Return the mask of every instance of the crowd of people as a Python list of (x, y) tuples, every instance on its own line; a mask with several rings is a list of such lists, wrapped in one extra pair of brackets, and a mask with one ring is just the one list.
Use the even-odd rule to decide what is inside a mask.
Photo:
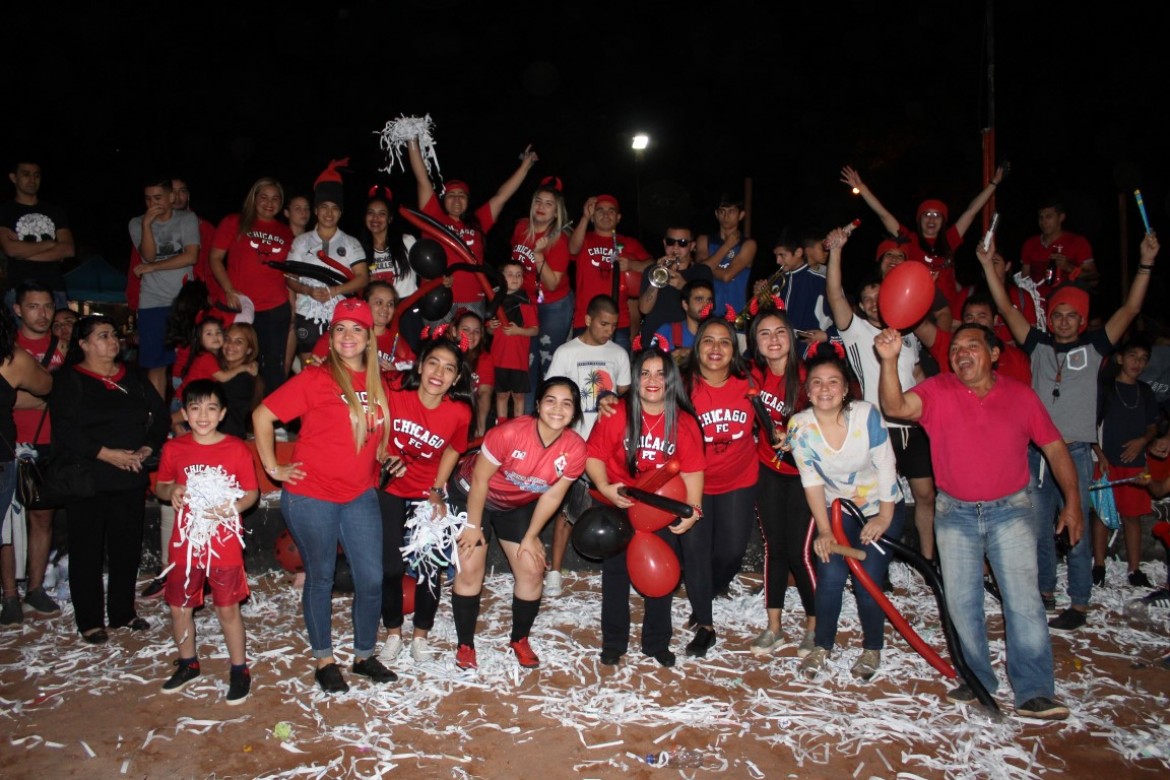
[[(984, 587), (1002, 599), (1008, 646), (1007, 674), (1021, 715), (1062, 720), (1069, 712), (1055, 697), (1049, 630), (1074, 631), (1087, 624), (1092, 587), (1104, 585), (1105, 532), (1090, 529), (1089, 485), (1101, 474), (1115, 480), (1132, 586), (1143, 586), (1140, 518), (1151, 511), (1145, 456), (1170, 453), (1164, 412), (1170, 387), (1158, 372), (1166, 360), (1135, 329), (1160, 245), (1149, 232), (1123, 305), (1097, 328), (1089, 327), (1095, 265), (1088, 241), (1064, 230), (1065, 209), (1054, 200), (1039, 207), (1040, 235), (1023, 246), (1015, 276), (990, 235), (974, 249), (984, 281), (962, 288), (953, 269), (964, 238), (1007, 173), (1000, 168), (952, 224), (943, 201), (924, 200), (909, 228), (892, 215), (851, 167), (841, 172), (889, 234), (876, 248), (873, 271), (847, 292), (841, 262), (851, 229), (785, 231), (773, 244), (777, 273), (749, 286), (758, 241), (745, 235), (743, 201), (724, 195), (715, 206), (715, 229), (701, 235), (681, 220), (666, 228), (658, 256), (619, 230), (621, 204), (610, 194), (588, 196), (579, 223), (570, 225), (562, 180), (550, 175), (537, 184), (504, 258), (485, 255), (485, 237), (539, 160), (532, 150), (485, 204), (471, 210), (469, 185), (450, 178), (437, 190), (414, 142), (407, 147), (420, 212), (444, 225), (468, 250), (446, 246), (451, 307), (436, 313), (419, 306), (423, 276), (410, 260), (418, 239), (395, 221), (397, 202), (385, 186), (370, 189), (359, 234), (344, 233), (343, 161), (330, 163), (307, 196), (288, 197), (280, 181), (261, 177), (218, 227), (195, 216), (184, 180), (159, 177), (144, 184), (145, 212), (128, 223), (132, 249), (129, 297), (137, 317), (136, 354), (127, 361), (115, 322), (101, 315), (78, 316), (65, 305), (60, 265), (74, 246), (64, 213), (39, 201), (40, 165), (22, 160), (11, 170), (17, 198), (0, 209), (9, 286), (0, 349), (0, 504), (10, 505), (19, 459), (79, 463), (90, 483), (58, 504), (28, 506), (7, 517), (29, 524), (28, 573), (22, 606), (11, 544), (3, 546), (3, 624), (60, 609), (41, 584), (50, 553), (54, 509), (66, 510), (74, 619), (85, 642), (109, 642), (109, 628), (148, 629), (135, 607), (149, 471), (164, 511), (163, 550), (171, 565), (143, 596), (162, 594), (170, 606), (178, 659), (164, 692), (180, 691), (200, 674), (191, 613), (210, 591), (232, 661), (228, 704), (246, 700), (251, 682), (239, 602), (247, 596), (240, 515), (257, 501), (257, 478), (243, 440), (251, 437), (267, 478), (282, 486), (280, 509), (304, 564), (303, 621), (323, 691), (348, 690), (330, 633), (338, 545), (354, 575), (352, 674), (389, 684), (404, 653), (417, 662), (432, 657), (431, 633), (446, 586), (457, 636), (454, 664), (476, 669), (475, 637), (488, 546), (496, 535), (514, 578), (511, 647), (520, 666), (538, 668), (540, 601), (560, 595), (570, 528), (593, 503), (630, 511), (636, 501), (628, 490), (669, 465), (688, 511), (652, 533), (679, 559), (691, 615), (686, 655), (703, 658), (722, 638), (711, 605), (735, 581), (757, 528), (765, 551), (760, 633), (747, 646), (762, 657), (785, 645), (781, 621), (790, 576), (806, 621), (796, 644), (803, 674), (815, 679), (837, 648), (837, 623), (850, 574), (829, 519), (834, 500), (853, 502), (860, 517), (845, 524), (847, 546), (866, 549), (864, 573), (883, 588), (892, 556), (879, 540), (907, 536), (942, 573), (949, 611), (969, 665), (988, 692), (998, 687), (987, 649)], [(620, 549), (602, 561), (600, 663), (615, 666), (629, 649), (631, 563)], [(924, 264), (935, 284), (915, 326), (889, 328), (881, 305), (883, 279), (902, 263)], [(886, 617), (853, 573), (862, 636), (852, 672), (865, 681), (880, 671)], [(673, 666), (672, 588), (646, 596), (640, 650), (664, 666)], [(1057, 544), (1068, 549), (1068, 605), (1055, 612)], [(405, 636), (404, 577), (417, 576), (411, 636)], [(431, 559), (462, 564), (419, 574), (414, 551), (424, 544)], [(947, 694), (955, 703), (975, 700), (964, 684)]]

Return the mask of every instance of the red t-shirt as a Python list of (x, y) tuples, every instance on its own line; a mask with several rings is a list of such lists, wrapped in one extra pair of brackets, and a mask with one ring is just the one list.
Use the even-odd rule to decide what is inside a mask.
[[(512, 239), (512, 258), (520, 262), (524, 269), (524, 289), (531, 300), (548, 304), (561, 300), (569, 294), (571, 286), (567, 277), (563, 277), (555, 290), (549, 290), (539, 285), (544, 294), (542, 300), (538, 294), (538, 270), (535, 259), (534, 247), (536, 241), (543, 237), (545, 233), (537, 233), (530, 244), (527, 239), (527, 235), (529, 220), (523, 219), (517, 223)], [(561, 232), (544, 253), (545, 261), (551, 270), (564, 274), (568, 269), (570, 259), (567, 238)]]
[[(388, 329), (376, 337), (379, 361), (382, 368), (382, 375), (392, 388), (397, 386), (401, 381), (402, 374), (412, 368), (417, 358), (404, 338), (398, 338), (396, 342)], [(319, 337), (311, 352), (312, 357), (324, 360), (329, 356), (330, 333), (326, 332)], [(393, 370), (387, 370), (386, 365), (394, 366)]]
[[(704, 472), (706, 462), (703, 452), (702, 435), (694, 418), (684, 412), (678, 415), (677, 435), (673, 444), (664, 440), (665, 415), (643, 415), (643, 422), (639, 437), (639, 447), (635, 467), (639, 477), (648, 472), (661, 467), (674, 457), (679, 460), (681, 473)], [(587, 457), (605, 462), (608, 481), (632, 486), (637, 478), (630, 477), (626, 464), (626, 406), (624, 401), (619, 401), (612, 416), (599, 417), (592, 430), (587, 443)]]
[[(252, 453), (244, 442), (238, 438), (228, 435), (215, 444), (201, 444), (195, 441), (191, 433), (166, 441), (161, 453), (157, 481), (186, 486), (193, 475), (219, 468), (224, 472), (224, 485), (247, 491), (259, 489)], [(240, 519), (237, 515), (233, 520), (220, 523), (209, 545), (212, 555), (211, 566), (224, 568), (243, 565), (242, 544), (236, 532), (240, 529)], [(186, 510), (177, 513), (171, 536), (169, 559), (185, 567), (187, 559), (187, 546), (180, 533), (187, 528), (192, 519)], [(207, 566), (208, 551), (204, 550), (198, 558), (192, 559), (192, 566)]]
[[(13, 409), (12, 414), (16, 427), (16, 438), (18, 442), (37, 444), (49, 444), (51, 439), (51, 415), (47, 409)], [(52, 339), (51, 333), (39, 339), (28, 339), (18, 329), (14, 343), (26, 351), (40, 364), (43, 360)], [(47, 367), (50, 371), (54, 371), (62, 365), (64, 359), (60, 351), (55, 350)], [(37, 427), (40, 423), (43, 414), (45, 420), (37, 437)], [(35, 435), (38, 441), (32, 441)]]
[(472, 416), (471, 406), (445, 396), (437, 408), (429, 409), (423, 405), (417, 390), (398, 390), (390, 394), (392, 421), (388, 454), (400, 457), (406, 466), (406, 474), (392, 480), (386, 488), (387, 493), (406, 499), (419, 500), (426, 497), (431, 487), (435, 486), (442, 457), (448, 447), (460, 452), (467, 450), (468, 432)]
[(936, 484), (948, 494), (962, 501), (987, 501), (1000, 499), (1026, 488), (1029, 479), (1028, 445), (1030, 441), (1041, 447), (1060, 439), (1061, 435), (1032, 388), (1003, 375), (998, 375), (990, 392), (982, 399), (971, 391), (952, 373), (942, 373), (917, 384), (910, 390), (921, 398), (923, 411), (919, 421), (931, 440), (931, 457)]
[[(997, 371), (1002, 375), (1008, 376), (1031, 387), (1032, 381), (1030, 359), (1021, 349), (1005, 342), (999, 358)], [(952, 372), (949, 360), (949, 351), (953, 338), (953, 333), (939, 329), (934, 343), (929, 351), (939, 365), (941, 372)]]
[[(1045, 245), (1040, 235), (1033, 236), (1024, 242), (1020, 254), (1020, 265), (1029, 267), (1029, 277), (1039, 284), (1046, 279), (1050, 255), (1060, 254), (1066, 257), (1074, 267), (1079, 268), (1086, 262), (1094, 259), (1090, 243), (1081, 235), (1063, 231), (1051, 243)], [(1058, 269), (1055, 285), (1067, 280), (1067, 273)], [(1041, 294), (1046, 296), (1048, 285), (1042, 285)]]
[(918, 233), (899, 225), (899, 237), (907, 241), (903, 247), (908, 261), (915, 260), (926, 264), (934, 277), (936, 287), (953, 307), (953, 303), (960, 290), (956, 277), (953, 259), (954, 254), (963, 242), (963, 237), (954, 225), (949, 225), (945, 232), (946, 241), (951, 251), (951, 260), (935, 253), (935, 246), (933, 242), (924, 246)]
[(190, 382), (201, 379), (211, 379), (220, 369), (218, 357), (214, 353), (204, 352), (195, 358), (182, 376), (181, 385), (175, 390), (175, 398), (182, 400), (184, 390)]
[(704, 494), (717, 495), (755, 485), (758, 479), (758, 469), (744, 467), (754, 461), (756, 445), (753, 435), (754, 412), (747, 394), (751, 384), (747, 378), (730, 377), (721, 387), (713, 387), (697, 377), (691, 396), (702, 431), (706, 461), (704, 481)]
[(495, 363), (489, 351), (483, 350), (480, 354), (475, 365), (472, 368), (472, 392), (473, 396), (478, 393), (481, 386), (494, 387), (495, 383)]
[(562, 479), (573, 481), (583, 475), (586, 456), (586, 443), (579, 434), (571, 430), (564, 430), (554, 442), (546, 447), (541, 440), (537, 428), (537, 421), (528, 415), (507, 421), (489, 431), (484, 438), (478, 457), (465, 459), (460, 469), (460, 475), (470, 485), (477, 458), (482, 457), (499, 467), (488, 483), (487, 505), (494, 510), (506, 510), (523, 506), (535, 501)]
[[(753, 386), (758, 389), (758, 394), (767, 409), (775, 430), (782, 432), (786, 430), (792, 414), (804, 407), (804, 372), (802, 367), (799, 374), (799, 389), (797, 401), (787, 409), (788, 414), (784, 413), (786, 390), (786, 377), (773, 374), (770, 370), (753, 365), (751, 374)], [(796, 476), (800, 473), (791, 458), (784, 459), (770, 444), (766, 431), (761, 430), (756, 447), (757, 459), (767, 467), (781, 474)]]
[(266, 265), (264, 261), (287, 261), (293, 238), (290, 228), (279, 221), (255, 221), (247, 235), (239, 235), (240, 214), (233, 214), (224, 218), (216, 230), (212, 248), (228, 252), (225, 261), (228, 275), (235, 290), (251, 299), (257, 311), (267, 311), (288, 302), (289, 297), (284, 278), (279, 271)]
[[(529, 367), (530, 343), (531, 337), (505, 334), (502, 328), (495, 331), (492, 337), (492, 343), (490, 352), (494, 366), (498, 368), (527, 371)], [(533, 327), (539, 324), (537, 309), (534, 304), (520, 304), (520, 311), (522, 322), (516, 324), (522, 327)]]
[[(494, 224), (490, 203), (485, 203), (473, 212), (481, 230), (476, 229), (448, 215), (443, 208), (438, 198), (433, 195), (422, 207), (422, 212), (445, 225), (463, 240), (478, 264), (484, 264), (484, 234), (490, 231)], [(475, 274), (463, 271), (456, 271), (452, 278), (452, 294), (454, 302), (475, 302), (485, 299), (483, 287)], [(447, 250), (448, 264), (466, 261)]]
[[(572, 258), (576, 263), (576, 297), (573, 324), (574, 328), (585, 327), (585, 318), (589, 303), (597, 295), (612, 295), (615, 242), (618, 255), (636, 261), (643, 261), (653, 259), (637, 239), (618, 234), (616, 238), (589, 231), (586, 235), (581, 251)], [(619, 282), (618, 302), (618, 328), (625, 328), (630, 326), (629, 300), (630, 292)]]
[[(339, 387), (326, 366), (310, 366), (293, 377), (265, 399), (263, 403), (282, 421), (301, 418), (301, 430), (294, 446), (292, 462), (300, 462), (306, 477), (288, 488), (294, 493), (322, 500), (340, 503), (351, 501), (376, 484), (379, 467), (376, 456), (385, 422), (380, 415), (360, 451), (356, 450), (350, 418), (350, 410)], [(351, 372), (354, 391), (364, 400), (366, 388), (364, 372)]]

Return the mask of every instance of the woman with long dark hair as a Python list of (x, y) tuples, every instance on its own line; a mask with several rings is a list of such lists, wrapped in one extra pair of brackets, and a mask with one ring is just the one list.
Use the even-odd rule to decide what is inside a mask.
[[(619, 493), (621, 486), (633, 484), (642, 476), (677, 458), (686, 488), (686, 502), (696, 508), (692, 516), (655, 533), (678, 553), (677, 537), (688, 532), (701, 517), (705, 461), (701, 434), (676, 365), (665, 352), (653, 345), (636, 356), (631, 367), (632, 385), (627, 395), (615, 405), (615, 414), (599, 417), (587, 442), (586, 472), (596, 489), (618, 509), (628, 509), (634, 502)], [(630, 581), (625, 550), (604, 560), (602, 571), (602, 665), (616, 665), (628, 648), (630, 622)], [(646, 597), (642, 633), (642, 651), (666, 667), (674, 666), (675, 657), (669, 646), (672, 633), (670, 609), (673, 594), (660, 597)]]
[(759, 432), (756, 452), (758, 463), (757, 511), (764, 548), (764, 580), (767, 626), (751, 643), (752, 652), (758, 655), (768, 654), (784, 643), (781, 622), (789, 574), (793, 576), (806, 618), (806, 626), (797, 653), (802, 658), (813, 650), (816, 608), (815, 603), (815, 567), (809, 551), (813, 526), (796, 465), (785, 437), (788, 421), (805, 403), (802, 384), (803, 373), (796, 350), (799, 343), (786, 313), (778, 308), (765, 308), (751, 321), (748, 331), (749, 350), (752, 356), (752, 379), (758, 405), (767, 411), (768, 423)]
[[(353, 672), (383, 684), (398, 678), (375, 657), (382, 577), (382, 527), (376, 492), (379, 458), (385, 450), (389, 436), (390, 407), (379, 369), (370, 308), (363, 300), (347, 299), (337, 302), (330, 323), (330, 353), (325, 365), (307, 367), (264, 400), (252, 415), (258, 457), (269, 478), (282, 482), (281, 513), (303, 559), (306, 575), (302, 598), (304, 620), (316, 665), (315, 680), (326, 693), (344, 692), (349, 689), (334, 658), (331, 634), (332, 591), (339, 541), (345, 551), (354, 581), (353, 619), (354, 649)], [(300, 418), (302, 426), (289, 463), (277, 461), (274, 424)]]
[[(379, 495), (384, 535), (383, 549), (382, 621), (388, 633), (379, 657), (389, 664), (403, 651), (402, 626), (404, 622), (402, 583), (405, 568), (402, 551), (406, 521), (423, 505), (436, 517), (447, 517), (446, 486), (467, 444), (472, 415), (471, 371), (466, 362), (463, 349), (446, 338), (447, 326), (439, 325), (423, 343), (415, 366), (403, 379), (402, 388), (391, 393), (390, 400), (393, 416), (386, 468), (393, 477)], [(440, 587), (438, 572), (416, 589), (410, 654), (417, 663), (430, 658), (428, 638), (438, 606)]]
[(545, 550), (539, 534), (563, 501), (571, 485), (585, 470), (586, 442), (572, 428), (583, 419), (578, 385), (566, 377), (550, 377), (537, 388), (537, 409), (530, 415), (507, 421), (489, 431), (477, 455), (463, 460), (449, 487), (452, 496), (467, 509), (467, 522), (458, 542), (461, 566), (453, 585), (452, 604), (458, 643), (455, 665), (466, 670), (477, 666), (474, 644), (475, 626), (479, 613), (487, 550), (492, 531), (496, 532), (514, 577), (510, 645), (521, 667), (539, 667), (539, 659), (527, 639), (540, 607), (545, 569)]
[[(149, 475), (142, 465), (161, 448), (169, 426), (169, 417), (162, 398), (137, 369), (116, 362), (121, 347), (114, 323), (102, 315), (89, 315), (78, 320), (66, 365), (57, 372), (50, 401), (53, 449), (85, 463), (90, 469), (97, 494), (67, 501), (70, 586), (78, 629), (87, 643), (96, 644), (109, 640), (105, 627), (145, 630), (150, 624), (136, 614), (134, 589), (141, 557), (145, 517), (145, 496)], [(108, 592), (103, 586), (103, 566), (108, 554)]]
[(391, 284), (397, 293), (399, 300), (408, 297), (418, 289), (418, 277), (409, 264), (408, 252), (415, 240), (395, 225), (394, 205), (389, 189), (385, 187), (373, 187), (366, 203), (364, 215), (364, 229), (359, 238), (370, 265), (370, 279)]
[(706, 465), (703, 484), (702, 516), (680, 540), (683, 553), (684, 578), (696, 634), (685, 650), (689, 656), (703, 657), (716, 641), (712, 612), (713, 596), (728, 587), (741, 568), (755, 517), (758, 474), (755, 468), (744, 468), (755, 460), (754, 415), (749, 392), (751, 388), (748, 365), (740, 353), (734, 325), (723, 319), (709, 315), (697, 325), (693, 348), (682, 367), (683, 378), (703, 436)]
[(291, 229), (278, 219), (284, 200), (284, 192), (279, 182), (269, 177), (262, 177), (253, 184), (244, 201), (240, 213), (225, 217), (217, 228), (210, 255), (211, 270), (224, 291), (225, 304), (231, 309), (240, 310), (240, 295), (251, 299), (255, 312), (253, 322), (260, 343), (259, 364), (266, 391), (272, 393), (282, 384), (286, 376), (284, 359), (291, 323), (290, 297), (283, 275), (277, 270), (265, 265), (265, 261), (287, 261), (294, 238)]
[[(821, 353), (806, 363), (809, 408), (797, 413), (789, 423), (789, 432), (805, 495), (817, 529), (814, 550), (819, 560), (816, 602), (815, 648), (800, 662), (803, 675), (814, 678), (825, 664), (834, 646), (843, 593), (850, 572), (843, 558), (830, 552), (835, 541), (829, 519), (829, 507), (836, 498), (852, 500), (866, 518), (863, 528), (848, 519), (843, 526), (851, 547), (867, 546), (863, 567), (878, 587), (884, 586), (892, 553), (874, 543), (885, 534), (900, 539), (905, 512), (895, 466), (894, 451), (882, 416), (876, 407), (863, 401), (849, 401), (850, 373), (843, 357)], [(853, 675), (865, 681), (872, 677), (880, 665), (885, 615), (868, 592), (853, 576), (853, 591), (863, 632), (862, 651), (852, 667)]]

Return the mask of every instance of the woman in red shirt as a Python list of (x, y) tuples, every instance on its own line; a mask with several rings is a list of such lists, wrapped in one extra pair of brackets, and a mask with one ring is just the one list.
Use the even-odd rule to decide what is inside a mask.
[[(258, 456), (269, 478), (283, 482), (281, 512), (304, 561), (306, 576), (302, 599), (303, 614), (317, 668), (316, 681), (327, 694), (349, 690), (334, 657), (331, 636), (332, 588), (339, 540), (344, 549), (353, 574), (354, 672), (381, 684), (398, 679), (374, 657), (382, 580), (382, 525), (375, 488), (380, 454), (387, 448), (390, 415), (387, 390), (379, 371), (371, 311), (364, 301), (349, 298), (337, 303), (328, 329), (331, 335), (329, 359), (323, 366), (309, 366), (269, 396), (252, 414)], [(302, 426), (289, 463), (277, 462), (273, 425), (300, 417)]]
[[(532, 373), (534, 386), (547, 370), (555, 347), (569, 340), (574, 304), (574, 299), (567, 276), (570, 257), (567, 239), (563, 232), (568, 220), (560, 178), (546, 177), (533, 195), (529, 218), (518, 222), (512, 238), (512, 257), (524, 266), (524, 289), (530, 300), (537, 303), (540, 328), (538, 338), (532, 341), (531, 349), (534, 357)], [(540, 343), (552, 344), (543, 356), (539, 347)]]
[(490, 528), (496, 532), (515, 579), (512, 603), (513, 620), (510, 645), (522, 667), (536, 668), (540, 660), (529, 645), (528, 636), (539, 609), (545, 570), (545, 550), (539, 534), (566, 496), (570, 486), (584, 472), (586, 443), (572, 428), (583, 419), (578, 385), (566, 377), (551, 377), (537, 389), (537, 409), (530, 415), (507, 421), (489, 431), (477, 456), (465, 459), (451, 482), (451, 494), (467, 507), (467, 524), (459, 539), (461, 569), (453, 585), (452, 606), (458, 640), (456, 664), (461, 669), (477, 668), (473, 634), (478, 616)]
[[(697, 507), (692, 517), (655, 532), (678, 553), (677, 536), (686, 533), (700, 519), (705, 465), (701, 434), (677, 368), (666, 353), (654, 346), (637, 354), (631, 367), (632, 385), (625, 398), (615, 405), (615, 413), (598, 419), (587, 442), (586, 472), (594, 486), (612, 505), (626, 510), (634, 503), (617, 491), (624, 485), (632, 485), (644, 474), (661, 467), (674, 458), (680, 461), (680, 474), (686, 486), (687, 503)], [(602, 566), (602, 665), (616, 665), (627, 650), (630, 624), (629, 577), (625, 550), (606, 559)], [(672, 631), (670, 614), (672, 594), (656, 598), (646, 597), (642, 634), (642, 651), (667, 667), (673, 666), (676, 658), (669, 648)]]
[(753, 357), (752, 379), (762, 405), (767, 409), (774, 431), (770, 442), (767, 431), (760, 431), (757, 448), (759, 480), (757, 490), (758, 517), (764, 544), (764, 581), (768, 625), (751, 644), (752, 652), (763, 655), (783, 644), (781, 617), (789, 572), (793, 575), (806, 617), (806, 630), (798, 649), (801, 658), (812, 652), (815, 623), (815, 566), (809, 551), (813, 526), (796, 465), (785, 442), (787, 423), (794, 412), (805, 405), (798, 357), (792, 352), (797, 340), (785, 312), (765, 309), (752, 321), (748, 331), (749, 350)]
[[(404, 573), (403, 548), (405, 522), (421, 504), (428, 503), (441, 517), (448, 512), (445, 487), (461, 455), (466, 450), (471, 419), (471, 373), (461, 349), (446, 338), (447, 326), (440, 326), (422, 345), (416, 365), (403, 379), (402, 388), (389, 394), (393, 414), (386, 467), (394, 477), (378, 495), (384, 532), (383, 539), (382, 623), (389, 632), (378, 658), (390, 664), (403, 650), (402, 627), (404, 621), (402, 583)], [(437, 611), (440, 584), (437, 575), (415, 591), (414, 631), (410, 649), (412, 658), (419, 663), (431, 656), (427, 639)]]
[(755, 517), (757, 470), (743, 467), (755, 459), (754, 416), (749, 395), (750, 385), (748, 365), (740, 353), (734, 327), (722, 318), (708, 317), (700, 322), (695, 334), (694, 347), (684, 365), (683, 376), (703, 435), (706, 463), (702, 504), (703, 516), (681, 540), (686, 588), (693, 612), (691, 621), (698, 629), (686, 649), (688, 656), (703, 657), (716, 642), (712, 613), (713, 595), (727, 588), (740, 570)]

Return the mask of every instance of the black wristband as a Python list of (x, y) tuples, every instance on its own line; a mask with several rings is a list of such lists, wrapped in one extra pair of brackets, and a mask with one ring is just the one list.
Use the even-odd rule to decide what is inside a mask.
[(1154, 268), (1154, 264), (1139, 263), (1138, 270), (1151, 270)]

